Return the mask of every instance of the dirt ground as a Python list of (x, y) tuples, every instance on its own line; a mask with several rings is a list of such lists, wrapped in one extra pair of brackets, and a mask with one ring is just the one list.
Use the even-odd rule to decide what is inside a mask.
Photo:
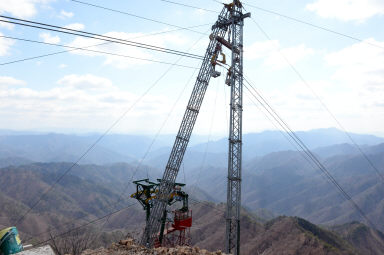
[(128, 240), (123, 240), (118, 243), (114, 243), (108, 248), (101, 248), (94, 250), (87, 250), (82, 253), (82, 255), (103, 255), (107, 254), (114, 255), (224, 255), (226, 254), (220, 251), (210, 252), (204, 249), (201, 249), (197, 247), (179, 247), (171, 248), (161, 247), (153, 249), (148, 249), (135, 243), (132, 239), (126, 239)]

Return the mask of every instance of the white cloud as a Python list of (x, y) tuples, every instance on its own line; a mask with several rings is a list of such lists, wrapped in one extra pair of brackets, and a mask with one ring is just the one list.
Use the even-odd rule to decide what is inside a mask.
[(18, 86), (21, 86), (27, 84), (24, 81), (16, 79), (12, 77), (6, 76), (0, 76), (0, 87)]
[(115, 88), (110, 80), (104, 78), (89, 74), (83, 75), (76, 75), (72, 74), (74, 75), (68, 75), (59, 80), (57, 83), (66, 87), (70, 87), (72, 89), (77, 90), (90, 91), (111, 90)]
[(285, 60), (282, 56), (283, 55), (288, 59), (291, 64), (295, 64), (303, 60), (310, 55), (314, 54), (314, 50), (308, 47), (303, 44), (297, 46), (286, 48), (282, 48), (278, 40), (270, 40), (272, 41), (257, 42), (245, 48), (246, 54), (246, 58), (250, 60), (263, 59), (265, 65), (276, 69), (280, 69), (289, 66)]
[(357, 43), (336, 52), (331, 53), (326, 56), (325, 59), (328, 64), (336, 69), (332, 78), (339, 83), (345, 83), (351, 90), (355, 90), (359, 95), (359, 99), (356, 103), (367, 106), (371, 106), (384, 104), (384, 50), (369, 44), (373, 44), (384, 47), (384, 42), (380, 42), (373, 39), (368, 39), (363, 42)]
[[(384, 42), (379, 42), (369, 38), (366, 42), (357, 43), (343, 49), (330, 53), (325, 56), (325, 60), (333, 74), (330, 78), (324, 81), (319, 81), (307, 80), (307, 83), (332, 113), (348, 130), (360, 132), (370, 132), (382, 130), (384, 123), (384, 52), (381, 48), (374, 47), (366, 43), (367, 42), (384, 47)], [(314, 94), (301, 82), (285, 86), (281, 89), (268, 91), (267, 98), (291, 125), (293, 129), (307, 129), (315, 127), (322, 127), (337, 126), (337, 125), (318, 100)]]
[(68, 66), (65, 64), (61, 64), (60, 63), (59, 68), (66, 68)]
[(37, 14), (37, 5), (42, 5), (46, 4), (52, 0), (1, 0), (0, 3), (0, 13), (8, 13), (12, 15), (13, 16), (20, 18), (29, 18)]
[[(357, 132), (377, 132), (381, 130), (384, 125), (384, 51), (379, 47), (384, 47), (384, 41), (379, 41), (372, 39), (368, 39), (363, 42), (356, 43), (344, 48), (333, 52), (324, 54), (326, 72), (332, 74), (325, 80), (311, 80), (310, 76), (303, 74), (309, 86), (316, 92), (317, 96), (321, 99), (336, 118), (349, 130)], [(297, 130), (334, 126), (338, 126), (316, 97), (304, 83), (300, 82), (292, 84), (286, 84), (278, 89), (269, 88), (264, 90), (264, 95), (267, 99), (287, 122), (291, 125), (292, 129)], [(254, 52), (254, 57), (265, 61), (269, 56), (264, 51), (268, 51), (270, 44), (262, 44), (258, 47), (261, 52)], [(260, 124), (255, 121), (255, 127)], [(372, 44), (379, 46), (375, 48)], [(255, 117), (256, 120), (262, 117)]]
[[(154, 52), (135, 47), (120, 44), (108, 43), (98, 40), (78, 37), (68, 45), (72, 47), (85, 48), (92, 50), (107, 52), (119, 55), (132, 56), (130, 57), (149, 59), (156, 59), (154, 54)], [(146, 36), (145, 34), (139, 33), (110, 32), (103, 35), (121, 39), (144, 43), (163, 47), (167, 44), (182, 45), (188, 40), (184, 37), (177, 34), (162, 34)], [(100, 53), (87, 51), (75, 50), (77, 51), (71, 51), (72, 54), (75, 54), (92, 57), (100, 56), (105, 57), (104, 64), (113, 66), (120, 69), (124, 69), (136, 66), (151, 63), (147, 61), (130, 58), (126, 58), (119, 56), (108, 55)], [(93, 45), (98, 45), (90, 48)]]
[(14, 25), (9, 23), (1, 22), (0, 23), (0, 27), (3, 27), (7, 29), (13, 29), (14, 27)]
[(76, 30), (84, 30), (85, 26), (84, 24), (78, 23), (74, 23), (72, 24), (71, 24), (64, 26), (66, 28)]
[(361, 84), (367, 86), (381, 77), (384, 81), (384, 59), (384, 50), (369, 44), (372, 44), (384, 47), (384, 42), (380, 42), (373, 39), (368, 39), (363, 42), (357, 43), (336, 52), (326, 55), (325, 59), (329, 65), (336, 67), (337, 69), (334, 75), (335, 79)]
[(316, 12), (320, 17), (325, 18), (330, 18), (337, 19), (343, 21), (356, 21), (361, 22), (367, 19), (376, 15), (380, 15), (384, 14), (384, 1), (380, 0), (322, 0), (318, 0), (315, 2), (307, 5), (306, 8), (311, 11)]
[[(18, 127), (22, 126), (26, 128), (83, 128), (99, 130), (104, 130), (136, 102), (140, 96), (120, 89), (115, 85), (109, 79), (89, 74), (83, 75), (72, 74), (63, 77), (57, 81), (58, 86), (49, 86), (51, 89), (41, 90), (31, 88), (10, 86), (0, 90), (0, 117), (7, 120), (6, 124), (8, 128)], [(126, 117), (119, 125), (124, 132), (144, 132), (149, 131), (154, 132), (154, 122), (159, 123), (163, 120), (168, 113), (171, 103), (166, 97), (154, 95), (147, 95), (129, 112)], [(19, 85), (25, 84), (13, 78), (9, 77), (0, 77), (0, 83)], [(6, 122), (1, 122), (4, 126)]]
[[(307, 57), (313, 54), (314, 54), (314, 50), (305, 46), (304, 44), (300, 44), (300, 45), (294, 47), (286, 48), (282, 48), (281, 52), (287, 59), (291, 64), (294, 64), (299, 62), (303, 60)], [(288, 65), (286, 61), (284, 60), (279, 52), (276, 52), (270, 55), (265, 62), (266, 65), (269, 66), (276, 68), (282, 68), (287, 66)]]
[(69, 12), (62, 10), (61, 9), (60, 16), (62, 18), (71, 18), (75, 15), (74, 14), (73, 12)]
[(45, 43), (48, 43), (57, 44), (61, 41), (59, 36), (55, 35), (57, 36), (52, 36), (48, 33), (41, 33), (40, 32), (39, 37), (42, 38)]
[[(14, 44), (14, 41), (10, 39), (4, 38), (0, 38), (0, 56), (3, 56), (8, 54), (11, 46)], [(0, 33), (1, 36), (4, 34)]]
[(256, 42), (249, 46), (245, 48), (246, 56), (247, 58), (252, 60), (262, 58), (266, 58), (278, 49), (280, 48), (280, 44), (279, 41), (275, 40), (269, 40), (271, 41)]

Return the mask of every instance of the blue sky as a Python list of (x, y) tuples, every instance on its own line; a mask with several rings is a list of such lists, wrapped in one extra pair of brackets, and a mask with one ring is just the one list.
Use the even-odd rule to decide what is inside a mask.
[[(316, 97), (320, 98), (346, 129), (353, 132), (383, 134), (384, 118), (384, 29), (384, 2), (380, 0), (351, 0), (253, 1), (247, 0), (250, 4), (313, 23), (364, 40), (359, 42), (261, 11), (245, 4), (245, 8), (252, 13), (253, 20), (247, 19), (244, 30), (245, 59), (244, 69), (247, 76), (295, 131), (338, 126)], [(83, 51), (74, 51), (47, 57), (0, 66), (0, 128), (5, 129), (82, 132), (89, 131), (104, 131), (117, 119), (168, 69), (168, 65), (147, 62)], [(186, 31), (166, 32), (177, 28), (65, 0), (1, 0), (0, 7), (1, 14), (142, 42), (203, 55), (207, 44), (209, 31), (210, 25), (193, 28), (196, 32)], [(164, 123), (161, 133), (176, 133), (196, 76), (196, 70), (191, 68), (173, 67), (141, 101), (114, 127), (113, 132), (150, 134), (156, 133)], [(181, 3), (199, 6), (201, 10), (184, 7), (158, 0), (87, 0), (86, 2), (184, 27), (188, 27), (214, 23), (218, 15), (203, 9), (221, 11), (222, 5), (216, 1), (200, 0), (176, 0)], [(229, 89), (224, 83), (225, 70), (220, 78), (212, 79), (195, 128), (196, 133), (222, 135), (227, 134)], [(79, 47), (97, 45), (100, 41), (18, 26), (11, 26), (0, 23), (0, 35), (17, 37)], [(62, 51), (64, 48), (0, 38), (0, 63)], [(246, 92), (244, 100), (244, 132), (254, 132), (275, 128), (251, 101)], [(90, 48), (98, 50), (174, 63), (179, 57), (120, 45), (109, 44)], [(199, 68), (199, 60), (181, 59), (179, 64)], [(306, 85), (285, 61), (281, 52), (305, 79)], [(269, 41), (253, 21), (258, 23), (269, 36)]]

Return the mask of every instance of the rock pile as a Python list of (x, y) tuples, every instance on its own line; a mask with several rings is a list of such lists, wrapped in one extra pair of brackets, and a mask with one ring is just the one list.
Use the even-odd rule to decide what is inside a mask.
[(107, 254), (112, 255), (226, 255), (220, 251), (212, 252), (196, 247), (177, 247), (173, 248), (161, 247), (152, 249), (148, 249), (142, 246), (135, 243), (133, 239), (128, 239), (126, 240), (122, 240), (118, 243), (114, 243), (108, 248), (101, 248), (94, 250), (87, 250), (82, 253), (82, 255), (103, 255)]

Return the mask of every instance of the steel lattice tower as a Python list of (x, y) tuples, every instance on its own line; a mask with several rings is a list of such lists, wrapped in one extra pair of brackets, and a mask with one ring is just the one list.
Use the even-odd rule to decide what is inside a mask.
[(235, 254), (236, 255), (240, 254), (240, 219), (241, 197), (241, 178), (242, 156), (242, 122), (243, 100), (243, 32), (244, 18), (249, 16), (249, 14), (244, 15), (242, 12), (242, 4), (238, 1), (234, 1), (234, 6), (231, 11), (231, 22), (230, 31), (232, 51), (232, 56), (230, 82), (231, 89), (230, 110), (229, 137), (228, 170), (227, 199), (226, 222), (226, 252)]
[(160, 182), (158, 194), (152, 209), (152, 213), (147, 222), (141, 242), (141, 244), (151, 248), (156, 240), (161, 223), (162, 217), (166, 208), (171, 190), (174, 184), (194, 126), (202, 103), (211, 77), (217, 73), (213, 64), (216, 60), (221, 50), (221, 44), (216, 38), (223, 38), (227, 32), (229, 24), (228, 24), (228, 10), (224, 7), (220, 14), (216, 23), (212, 28), (211, 40), (208, 46), (197, 78), (190, 98), (176, 138), (161, 182)]
[[(163, 235), (159, 231), (163, 216), (165, 213), (170, 194), (173, 187), (194, 126), (211, 77), (217, 77), (221, 74), (215, 70), (216, 65), (226, 64), (223, 61), (219, 61), (218, 57), (222, 52), (222, 45), (232, 51), (231, 58), (232, 62), (227, 75), (228, 84), (231, 88), (229, 148), (228, 167), (228, 184), (226, 221), (227, 225), (226, 230), (226, 249), (228, 253), (234, 252), (234, 254), (238, 255), (240, 248), (240, 219), (241, 193), (242, 125), (243, 69), (243, 30), (244, 18), (250, 17), (250, 13), (242, 14), (242, 3), (238, 0), (234, 0), (229, 4), (224, 4), (224, 7), (220, 13), (216, 22), (212, 27), (212, 32), (210, 36), (210, 40), (197, 78), (175, 141), (159, 187), (159, 191), (153, 205), (152, 212), (147, 221), (143, 236), (141, 240), (141, 244), (151, 248), (159, 235)], [(228, 40), (223, 39), (228, 35)]]

